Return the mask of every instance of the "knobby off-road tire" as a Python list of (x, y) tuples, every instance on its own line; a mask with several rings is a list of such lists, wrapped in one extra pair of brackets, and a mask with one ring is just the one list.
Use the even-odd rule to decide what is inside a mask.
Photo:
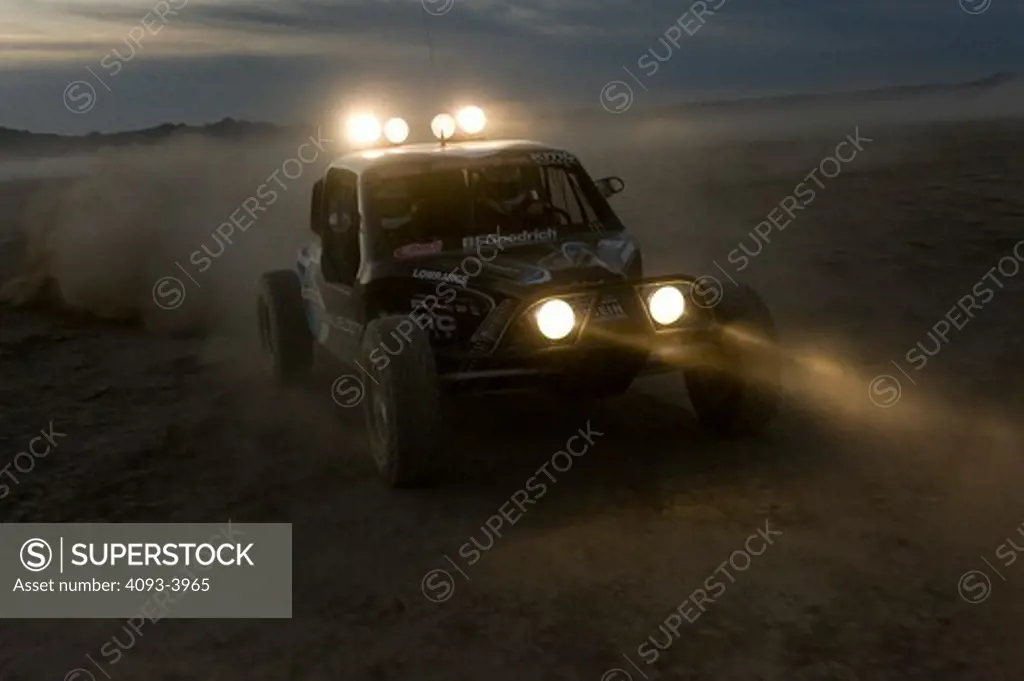
[(313, 365), (314, 341), (308, 325), (304, 309), (299, 278), (295, 272), (288, 270), (277, 270), (263, 274), (260, 279), (257, 307), (257, 316), (262, 352), (265, 364), (277, 383), (288, 386), (295, 385), (308, 379)]
[[(427, 333), (414, 324), (409, 330), (409, 316), (389, 316), (372, 321), (365, 330), (363, 341), (363, 355), (368, 358), (376, 349), (378, 358), (386, 356), (389, 361), (386, 366), (371, 370), (373, 378), (368, 380), (365, 410), (370, 446), (379, 471), (393, 488), (423, 487), (435, 481), (437, 473), (441, 415), (440, 392), (434, 355)], [(384, 348), (401, 348), (393, 354), (384, 352)]]
[(689, 395), (700, 424), (708, 431), (725, 436), (756, 435), (767, 426), (778, 411), (781, 391), (781, 361), (777, 346), (778, 338), (773, 318), (763, 299), (749, 286), (741, 285), (738, 291), (728, 290), (714, 311), (716, 322), (722, 329), (719, 360), (712, 364), (684, 372)]

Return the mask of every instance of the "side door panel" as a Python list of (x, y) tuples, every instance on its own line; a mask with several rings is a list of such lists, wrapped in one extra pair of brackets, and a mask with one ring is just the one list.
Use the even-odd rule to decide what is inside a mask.
[(361, 288), (355, 276), (343, 276), (338, 270), (352, 270), (350, 257), (359, 263), (359, 210), (356, 189), (357, 178), (352, 172), (332, 168), (325, 179), (323, 231), (318, 265), (311, 268), (316, 291), (309, 294), (311, 306), (320, 310), (318, 328), (314, 331), (319, 342), (340, 360), (351, 361), (357, 357), (363, 329), (361, 297)]

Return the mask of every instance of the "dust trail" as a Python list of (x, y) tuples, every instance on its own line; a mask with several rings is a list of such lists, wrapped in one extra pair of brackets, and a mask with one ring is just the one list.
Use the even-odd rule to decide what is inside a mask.
[[(283, 162), (294, 156), (301, 141), (244, 144), (183, 139), (152, 147), (99, 152), (86, 175), (46, 183), (29, 200), (24, 215), (7, 217), (24, 237), (25, 259), (21, 274), (2, 287), (0, 302), (53, 305), (107, 319), (143, 321), (148, 328), (164, 330), (196, 329), (207, 331), (229, 328), (249, 309), (256, 277), (264, 270), (287, 265), (304, 236), (307, 195), (313, 179), (336, 154), (320, 153), (316, 167), (303, 166), (301, 174), (292, 181), (279, 173)], [(280, 180), (273, 203), (262, 200), (264, 210), (244, 233), (238, 230), (226, 242), (213, 233), (277, 170)], [(185, 303), (175, 310), (162, 309), (155, 303), (152, 290), (156, 280), (174, 275), (192, 285)], [(179, 265), (189, 270), (195, 284), (182, 272)]]

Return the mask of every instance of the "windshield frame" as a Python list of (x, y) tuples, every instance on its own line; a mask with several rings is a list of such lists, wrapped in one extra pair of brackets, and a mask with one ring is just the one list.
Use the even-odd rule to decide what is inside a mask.
[(543, 150), (524, 150), (519, 149), (501, 152), (481, 158), (468, 158), (463, 156), (435, 159), (406, 161), (384, 165), (365, 171), (362, 180), (362, 198), (363, 230), (370, 258), (374, 260), (406, 260), (439, 253), (468, 252), (467, 239), (477, 240), (494, 233), (495, 229), (481, 226), (478, 221), (472, 199), (466, 230), (457, 237), (453, 236), (451, 243), (421, 242), (422, 249), (416, 249), (417, 242), (409, 241), (397, 249), (387, 238), (374, 202), (374, 195), (380, 183), (390, 178), (413, 177), (427, 173), (449, 171), (473, 172), (491, 167), (532, 166), (542, 169), (554, 168), (563, 170), (576, 179), (574, 191), (578, 191), (594, 216), (592, 221), (568, 224), (557, 223), (546, 226), (556, 230), (558, 236), (548, 243), (553, 243), (584, 234), (596, 235), (623, 233), (625, 227), (588, 172), (574, 156), (555, 149)]

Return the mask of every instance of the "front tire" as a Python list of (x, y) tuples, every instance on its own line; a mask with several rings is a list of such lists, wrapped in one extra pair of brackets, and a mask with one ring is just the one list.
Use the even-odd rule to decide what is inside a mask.
[(421, 487), (433, 482), (437, 471), (441, 416), (440, 403), (441, 398), (434, 355), (428, 335), (405, 316), (391, 316), (374, 320), (367, 326), (363, 340), (362, 353), (374, 367), (372, 380), (367, 385), (369, 396), (365, 408), (370, 445), (378, 469), (391, 486), (400, 488)]
[(257, 318), (262, 351), (266, 366), (275, 380), (282, 385), (294, 385), (308, 379), (313, 365), (314, 341), (308, 325), (303, 305), (300, 282), (297, 274), (289, 270), (277, 270), (263, 274), (260, 279), (257, 306)]
[(727, 436), (753, 435), (764, 430), (778, 411), (781, 389), (781, 364), (777, 348), (778, 338), (773, 318), (763, 299), (750, 286), (742, 285), (737, 293), (726, 295), (714, 310), (716, 321), (721, 327), (720, 353), (713, 363), (684, 372), (690, 399), (702, 427), (717, 434)]

